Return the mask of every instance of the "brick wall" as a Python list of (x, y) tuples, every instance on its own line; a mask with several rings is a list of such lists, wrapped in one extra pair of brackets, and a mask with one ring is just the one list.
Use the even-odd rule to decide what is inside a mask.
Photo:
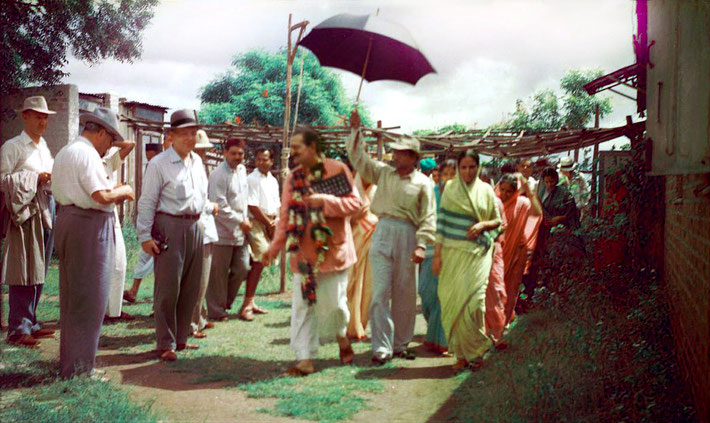
[(78, 89), (75, 84), (51, 86), (31, 87), (14, 90), (0, 98), (0, 109), (1, 113), (0, 126), (0, 138), (3, 142), (20, 134), (23, 129), (22, 115), (16, 111), (22, 107), (24, 99), (29, 96), (42, 95), (47, 100), (49, 109), (58, 113), (49, 117), (47, 130), (44, 136), (53, 155), (56, 155), (61, 148), (66, 145), (78, 135), (79, 115), (79, 106)]
[(708, 421), (710, 394), (710, 369), (708, 365), (708, 340), (710, 333), (708, 327), (708, 300), (710, 289), (710, 199), (694, 195), (694, 187), (705, 185), (710, 178), (706, 175), (675, 175), (666, 177), (665, 250), (665, 278), (673, 311), (672, 322), (680, 362), (687, 380), (692, 388), (700, 421)]

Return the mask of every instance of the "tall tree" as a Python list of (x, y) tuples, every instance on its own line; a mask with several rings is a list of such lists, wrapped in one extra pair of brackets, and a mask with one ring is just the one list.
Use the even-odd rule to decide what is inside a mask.
[(491, 129), (518, 131), (525, 131), (529, 133), (534, 133), (557, 130), (562, 126), (572, 129), (584, 128), (593, 118), (598, 104), (601, 118), (612, 111), (610, 100), (601, 96), (589, 96), (582, 86), (604, 74), (601, 70), (578, 70), (574, 69), (567, 72), (560, 81), (560, 87), (563, 93), (560, 97), (551, 89), (545, 89), (535, 92), (528, 102), (521, 99), (516, 100), (516, 109), (508, 120), (492, 125)]
[(7, 92), (10, 88), (25, 86), (32, 83), (51, 84), (57, 83), (68, 74), (61, 69), (68, 63), (67, 55), (68, 51), (77, 58), (94, 64), (110, 57), (123, 62), (130, 62), (140, 56), (142, 48), (141, 37), (143, 31), (153, 17), (153, 10), (159, 0), (1, 0), (0, 5), (0, 92)]
[[(256, 50), (234, 56), (231, 68), (201, 88), (200, 95), (202, 106), (200, 112), (200, 118), (203, 122), (213, 124), (236, 120), (245, 123), (266, 124), (276, 126), (283, 125), (286, 70), (286, 55), (285, 50), (275, 53)], [(300, 71), (301, 55), (305, 55), (304, 60), (301, 95), (298, 107), (298, 124), (333, 125), (344, 124), (342, 118), (348, 115), (352, 102), (347, 98), (339, 76), (334, 71), (321, 67), (316, 57), (309, 52), (301, 51), (293, 63), (292, 102), (292, 116), (295, 111)], [(371, 125), (371, 121), (366, 111), (361, 108), (364, 125)]]

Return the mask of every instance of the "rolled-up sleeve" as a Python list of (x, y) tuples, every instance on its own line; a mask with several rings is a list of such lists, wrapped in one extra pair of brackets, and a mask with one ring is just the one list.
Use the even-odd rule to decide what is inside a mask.
[[(364, 138), (359, 130), (352, 130), (349, 136), (346, 140), (346, 147), (350, 162), (363, 179), (373, 184), (377, 184), (381, 171), (387, 166), (386, 164), (372, 159), (365, 150), (365, 143)], [(355, 144), (357, 140), (357, 147)]]
[(155, 162), (150, 162), (146, 170), (140, 198), (138, 202), (138, 215), (136, 221), (136, 229), (138, 237), (138, 241), (142, 243), (152, 239), (151, 231), (153, 224), (155, 215), (158, 205), (159, 197), (163, 181), (163, 176)]

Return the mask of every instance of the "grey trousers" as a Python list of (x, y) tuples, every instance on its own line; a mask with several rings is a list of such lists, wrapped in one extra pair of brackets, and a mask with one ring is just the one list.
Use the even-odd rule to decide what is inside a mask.
[(55, 244), (59, 259), (60, 329), (60, 376), (66, 378), (93, 370), (99, 342), (100, 332), (108, 300), (108, 294), (115, 256), (114, 213), (95, 210), (86, 210), (71, 206), (61, 206), (56, 220), (55, 235)]
[(372, 334), (372, 353), (380, 358), (390, 358), (394, 352), (405, 351), (413, 336), (416, 314), (417, 273), (416, 266), (411, 260), (411, 256), (416, 246), (416, 229), (411, 223), (401, 220), (383, 217), (379, 221), (372, 237), (372, 242), (369, 255), (372, 272), (373, 292), (369, 311)]
[(154, 272), (155, 276), (154, 291), (154, 306), (157, 350), (174, 350), (180, 344), (185, 344), (191, 332), (191, 321), (194, 309), (198, 301), (202, 273), (204, 249), (203, 240), (203, 231), (196, 220), (182, 219), (160, 214), (156, 214), (154, 225), (167, 241), (168, 248), (160, 253), (155, 259)]
[(48, 196), (48, 207), (51, 215), (52, 225), (52, 229), (44, 229), (45, 253), (45, 279), (46, 279), (51, 262), (52, 255), (54, 250), (54, 229), (56, 222), (56, 204), (53, 196), (50, 193)]
[(238, 293), (241, 283), (245, 280), (250, 269), (248, 247), (248, 243), (241, 246), (213, 245), (213, 250), (212, 262), (206, 298), (207, 302), (208, 315), (210, 319), (217, 319), (227, 316), (227, 310), (230, 309)]
[(192, 314), (191, 325), (192, 333), (203, 330), (207, 324), (208, 320), (207, 308), (205, 304), (205, 300), (211, 268), (213, 243), (204, 245), (203, 265), (198, 296), (198, 301)]

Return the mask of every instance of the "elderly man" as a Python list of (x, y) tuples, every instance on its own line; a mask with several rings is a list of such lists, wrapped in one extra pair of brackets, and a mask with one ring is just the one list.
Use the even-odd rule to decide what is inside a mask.
[(2, 256), (2, 278), (9, 286), (9, 327), (7, 339), (9, 343), (24, 346), (33, 346), (39, 344), (36, 338), (54, 335), (54, 330), (41, 329), (36, 317), (36, 312), (52, 253), (52, 229), (54, 213), (54, 201), (51, 196), (50, 185), (53, 158), (42, 135), (46, 130), (49, 116), (56, 113), (48, 109), (45, 97), (36, 96), (25, 99), (21, 113), (24, 125), (23, 133), (3, 143), (0, 155), (0, 170), (1, 186), (8, 212), (6, 224), (7, 230)]
[(161, 360), (168, 361), (178, 360), (176, 352), (187, 348), (196, 349), (198, 345), (186, 343), (191, 331), (191, 318), (198, 300), (204, 255), (203, 230), (197, 223), (203, 211), (210, 213), (217, 210), (207, 197), (207, 178), (201, 158), (192, 151), (196, 143), (196, 136), (199, 125), (195, 111), (189, 110), (178, 110), (171, 115), (170, 126), (173, 143), (169, 149), (154, 158), (148, 165), (138, 206), (137, 228), (138, 238), (143, 250), (153, 256), (155, 261), (154, 313), (155, 318), (157, 350)]
[(253, 320), (253, 314), (263, 314), (268, 313), (256, 305), (254, 301), (254, 296), (264, 267), (261, 262), (261, 258), (268, 248), (273, 236), (280, 206), (279, 185), (277, 180), (270, 172), (274, 162), (273, 152), (269, 149), (263, 148), (255, 151), (255, 162), (256, 168), (248, 175), (249, 196), (248, 207), (252, 220), (252, 230), (250, 234), (250, 245), (252, 252), (251, 268), (247, 277), (245, 299), (239, 315), (245, 320)]
[(346, 146), (352, 164), (362, 178), (378, 187), (370, 208), (380, 219), (373, 235), (370, 256), (373, 279), (373, 289), (370, 310), (372, 333), (372, 361), (379, 366), (394, 357), (414, 359), (413, 353), (406, 349), (413, 335), (416, 313), (417, 265), (424, 260), (426, 245), (434, 242), (436, 223), (436, 208), (434, 191), (430, 179), (415, 169), (419, 154), (419, 143), (417, 139), (405, 137), (390, 146), (393, 151), (393, 166), (371, 159), (364, 149), (364, 143), (359, 132), (360, 118), (357, 111), (352, 111), (350, 122), (352, 130)]
[(112, 186), (106, 173), (101, 159), (112, 143), (124, 141), (119, 131), (117, 115), (109, 109), (100, 107), (90, 113), (82, 113), (79, 118), (84, 127), (80, 136), (72, 143), (62, 148), (58, 154), (52, 170), (53, 175), (52, 186), (59, 208), (56, 224), (56, 245), (60, 267), (59, 291), (60, 295), (60, 375), (65, 378), (93, 370), (104, 313), (107, 308), (110, 285), (114, 267), (116, 241), (114, 235), (115, 204), (134, 199), (133, 189), (127, 185)]
[(227, 320), (227, 313), (235, 299), (242, 281), (246, 279), (249, 268), (249, 255), (246, 235), (252, 227), (248, 217), (248, 189), (246, 169), (243, 164), (245, 142), (241, 139), (230, 139), (225, 142), (224, 153), (224, 160), (211, 174), (209, 180), (209, 199), (218, 204), (220, 210), (215, 219), (219, 240), (213, 244), (213, 255), (207, 297), (208, 317), (214, 320)]

